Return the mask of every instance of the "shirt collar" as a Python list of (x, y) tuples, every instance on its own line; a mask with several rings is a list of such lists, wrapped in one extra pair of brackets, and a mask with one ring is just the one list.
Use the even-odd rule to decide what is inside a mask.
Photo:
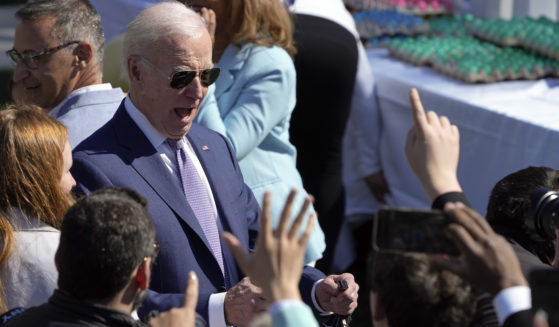
[(77, 89), (73, 91), (61, 102), (51, 110), (48, 114), (49, 116), (53, 117), (57, 117), (57, 116), (61, 109), (68, 100), (73, 97), (79, 95), (89, 92), (93, 91), (108, 90), (112, 89), (112, 85), (109, 83), (104, 83), (102, 84), (96, 84), (90, 85), (80, 88)]
[(132, 119), (148, 139), (154, 148), (158, 149), (161, 144), (165, 142), (167, 138), (161, 133), (151, 124), (147, 118), (133, 103), (129, 95), (127, 95), (124, 103), (125, 109)]

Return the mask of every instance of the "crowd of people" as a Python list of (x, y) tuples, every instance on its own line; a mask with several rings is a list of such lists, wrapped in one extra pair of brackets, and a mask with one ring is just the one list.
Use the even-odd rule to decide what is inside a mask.
[[(0, 111), (0, 326), (255, 326), (344, 326), (348, 324), (386, 326), (531, 326), (530, 291), (526, 280), (532, 271), (559, 265), (554, 233), (535, 232), (530, 217), (533, 191), (543, 188), (559, 190), (559, 171), (544, 167), (530, 167), (502, 178), (491, 192), (486, 220), (470, 208), (456, 175), (459, 157), (459, 130), (447, 118), (423, 109), (417, 90), (410, 90), (410, 110), (414, 123), (408, 134), (405, 152), (411, 167), (435, 208), (444, 211), (453, 220), (448, 230), (462, 255), (458, 258), (415, 253), (370, 251), (374, 208), (384, 202), (389, 189), (378, 163), (376, 141), (380, 127), (367, 122), (377, 122), (374, 79), (351, 17), (340, 0), (208, 0), (156, 1), (134, 12), (119, 40), (122, 53), (118, 56), (127, 91), (103, 81), (104, 46), (108, 41), (103, 31), (111, 16), (100, 2), (84, 0), (34, 0), (20, 7), (13, 48), (7, 53), (16, 64), (10, 85), (13, 102)], [(345, 253), (340, 241), (347, 226), (359, 257), (336, 258), (335, 253)]]

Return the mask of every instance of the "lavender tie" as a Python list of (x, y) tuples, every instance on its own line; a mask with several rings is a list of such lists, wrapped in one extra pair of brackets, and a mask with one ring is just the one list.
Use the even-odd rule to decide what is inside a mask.
[(213, 253), (226, 279), (228, 278), (225, 273), (221, 246), (219, 236), (215, 213), (212, 205), (210, 195), (190, 158), (186, 154), (184, 149), (185, 145), (184, 141), (181, 139), (178, 140), (168, 139), (168, 143), (175, 152), (184, 193), (188, 202), (200, 224), (203, 230), (204, 234), (210, 245)]

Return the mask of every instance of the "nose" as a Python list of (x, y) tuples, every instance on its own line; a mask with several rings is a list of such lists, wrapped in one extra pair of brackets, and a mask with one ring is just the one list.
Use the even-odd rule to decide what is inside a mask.
[(12, 79), (14, 83), (18, 83), (26, 78), (30, 75), (30, 72), (26, 65), (25, 65), (23, 61), (19, 61), (16, 65), (13, 74)]
[(77, 184), (75, 179), (74, 178), (72, 174), (70, 174), (71, 178), (71, 184), (73, 189), (76, 185)]
[(200, 76), (198, 75), (186, 86), (184, 90), (184, 94), (188, 97), (195, 99), (202, 99), (204, 96), (204, 90), (208, 88), (201, 84), (201, 81)]

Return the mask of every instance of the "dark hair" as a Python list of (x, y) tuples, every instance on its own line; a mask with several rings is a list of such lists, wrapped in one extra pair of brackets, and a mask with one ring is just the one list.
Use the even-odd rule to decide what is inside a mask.
[(96, 59), (101, 69), (104, 49), (104, 33), (100, 17), (93, 5), (87, 0), (37, 0), (35, 1), (29, 1), (21, 8), (15, 14), (17, 18), (27, 21), (32, 21), (44, 16), (51, 16), (56, 18), (52, 33), (53, 37), (59, 40), (61, 43), (73, 41), (84, 41), (91, 44), (96, 54)]
[(452, 273), (430, 264), (426, 255), (404, 253), (398, 254), (377, 252), (374, 256), (374, 266), (372, 270), (372, 290), (378, 294), (378, 298), (384, 309), (390, 327), (418, 326), (441, 327), (452, 326), (456, 327), (469, 326), (475, 311), (476, 297), (469, 283)]
[(538, 241), (530, 237), (526, 223), (531, 206), (531, 202), (530, 195), (539, 188), (548, 188), (559, 192), (559, 171), (546, 167), (528, 167), (506, 176), (496, 183), (490, 194), (486, 217), (491, 226), (499, 232), (499, 228), (506, 228), (507, 232), (511, 232), (518, 235), (528, 242), (530, 242), (528, 250), (532, 252), (539, 257), (542, 262), (550, 264), (555, 254), (555, 245), (553, 241)]
[(149, 214), (147, 210), (147, 201), (134, 191), (123, 188), (111, 187), (99, 190), (77, 201), (75, 205), (70, 208), (64, 218), (61, 229), (60, 244), (57, 253), (57, 265), (59, 273), (58, 284), (59, 288), (78, 300), (105, 300), (113, 297), (126, 286), (134, 269), (142, 262), (145, 257), (153, 255), (155, 236), (155, 231)]

